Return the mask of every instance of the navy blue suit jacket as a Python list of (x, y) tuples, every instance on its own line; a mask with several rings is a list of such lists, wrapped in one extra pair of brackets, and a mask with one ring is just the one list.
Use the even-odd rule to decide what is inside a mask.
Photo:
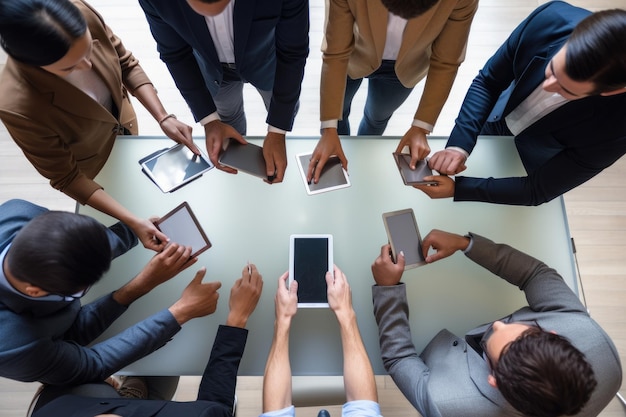
[[(548, 201), (585, 182), (612, 164), (626, 152), (626, 94), (611, 96), (593, 96), (571, 101), (538, 120), (515, 137), (515, 143), (528, 176), (512, 178), (476, 178), (457, 176), (454, 199), (458, 201), (483, 201), (495, 203), (523, 205), (537, 205)], [(558, 0), (539, 7), (519, 25), (475, 78), (465, 98), (447, 145), (459, 147), (471, 152), (486, 121), (497, 121), (510, 113), (545, 79), (545, 69), (550, 60), (561, 48), (578, 22), (591, 13)]]
[[(301, 87), (308, 50), (309, 13), (308, 0), (240, 0), (235, 3), (233, 15), (234, 35), (234, 51), (237, 71), (243, 79), (259, 89), (273, 92), (267, 119), (268, 124), (286, 130), (291, 130)], [(162, 60), (167, 66), (175, 82), (197, 121), (216, 111), (212, 95), (217, 93), (223, 77), (222, 67), (204, 17), (194, 12), (185, 0), (138, 0), (146, 16)]]
[(71, 395), (64, 395), (50, 402), (33, 413), (33, 417), (56, 417), (60, 416), (87, 417), (108, 413), (119, 414), (124, 416), (147, 417), (157, 416), (162, 417), (232, 417), (238, 368), (243, 354), (247, 338), (247, 330), (228, 326), (219, 326), (210, 357), (203, 375), (199, 390), (198, 400), (189, 402), (181, 402), (154, 400), (141, 400), (121, 398), (104, 399)]

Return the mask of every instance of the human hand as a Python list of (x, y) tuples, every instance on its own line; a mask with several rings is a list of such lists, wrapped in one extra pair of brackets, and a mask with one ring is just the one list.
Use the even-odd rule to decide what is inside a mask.
[(200, 149), (194, 144), (192, 136), (192, 127), (178, 120), (174, 117), (166, 117), (160, 124), (162, 131), (175, 142), (185, 145), (189, 149), (196, 155), (200, 155)]
[(286, 135), (274, 132), (268, 132), (263, 143), (263, 155), (266, 163), (267, 183), (279, 183), (283, 181), (287, 163), (285, 136)]
[(142, 243), (145, 248), (160, 252), (165, 248), (169, 241), (168, 237), (156, 227), (152, 221), (145, 219), (136, 219), (136, 220), (129, 224), (129, 225), (135, 234)]
[(135, 278), (141, 281), (143, 286), (152, 289), (175, 276), (192, 265), (197, 262), (197, 258), (191, 258), (191, 252), (192, 248), (183, 246), (176, 243), (171, 243), (166, 246), (164, 250), (153, 257), (143, 269)]
[(402, 138), (395, 152), (401, 152), (405, 146), (409, 148), (411, 160), (409, 165), (411, 169), (415, 169), (417, 162), (424, 159), (430, 153), (430, 149), (426, 135), (429, 133), (420, 127), (412, 126), (411, 127)]
[(401, 251), (397, 256), (397, 263), (394, 263), (391, 256), (391, 247), (389, 243), (381, 247), (381, 252), (374, 262), (371, 267), (374, 279), (377, 285), (384, 286), (392, 286), (398, 284), (401, 280), (405, 265), (405, 258), (403, 253)]
[(465, 170), (466, 168), (465, 163), (466, 159), (465, 155), (458, 151), (453, 149), (446, 149), (436, 152), (429, 160), (429, 167), (441, 174), (448, 175), (455, 175)]
[(217, 306), (219, 295), (217, 291), (221, 286), (221, 282), (216, 282), (202, 283), (202, 280), (206, 273), (206, 268), (202, 267), (184, 290), (179, 300), (174, 303), (169, 309), (174, 317), (181, 326), (188, 321), (194, 318), (206, 316), (215, 312)]
[(243, 144), (247, 144), (246, 140), (233, 127), (218, 120), (211, 121), (204, 126), (205, 134), (206, 147), (209, 158), (216, 168), (229, 173), (236, 174), (238, 170), (219, 164), (219, 158), (221, 152), (222, 152), (224, 141), (229, 138), (233, 138)]
[(431, 185), (423, 184), (413, 185), (413, 187), (422, 191), (426, 194), (432, 199), (448, 198), (454, 196), (455, 188), (455, 183), (453, 179), (447, 176), (443, 175), (437, 175), (435, 176), (428, 176), (424, 177), (424, 181), (432, 182), (436, 182), (436, 185)]
[[(447, 257), (451, 255), (458, 250), (464, 250), (469, 246), (470, 239), (467, 237), (435, 229), (434, 229), (423, 239), (422, 248), (427, 263), (431, 263)], [(428, 252), (431, 247), (436, 251), (434, 254), (427, 256)]]
[(325, 276), (327, 285), (327, 296), (330, 309), (333, 310), (339, 321), (348, 317), (354, 314), (351, 296), (351, 290), (344, 273), (335, 265), (333, 265), (333, 272), (328, 271)]
[(290, 321), (297, 311), (297, 301), (298, 303), (297, 292), (298, 284), (295, 280), (291, 282), (287, 289), (287, 284), (288, 272), (286, 272), (279, 277), (277, 291), (275, 297), (275, 313), (277, 321), (284, 321), (282, 320)]
[(307, 181), (317, 184), (323, 168), (330, 157), (336, 155), (339, 159), (343, 168), (347, 171), (348, 161), (344, 154), (336, 128), (326, 128), (322, 130), (321, 137), (312, 154), (307, 173)]
[(249, 264), (243, 269), (241, 278), (235, 281), (230, 293), (229, 306), (230, 311), (226, 321), (226, 325), (243, 328), (245, 327), (248, 319), (255, 309), (261, 295), (263, 284), (262, 277), (254, 264)]

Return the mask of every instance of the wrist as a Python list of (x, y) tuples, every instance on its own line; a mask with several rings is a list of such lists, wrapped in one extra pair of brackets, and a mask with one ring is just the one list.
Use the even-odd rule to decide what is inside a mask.
[(162, 123), (171, 118), (176, 119), (177, 119), (176, 115), (170, 113), (158, 119), (158, 124), (161, 125), (162, 125)]
[(231, 310), (229, 313), (226, 321), (225, 324), (232, 327), (245, 328), (245, 327), (247, 323), (248, 316), (244, 315), (245, 314), (240, 314)]
[(181, 326), (193, 318), (186, 311), (183, 305), (181, 305), (180, 300), (175, 303), (168, 309), (176, 321)]

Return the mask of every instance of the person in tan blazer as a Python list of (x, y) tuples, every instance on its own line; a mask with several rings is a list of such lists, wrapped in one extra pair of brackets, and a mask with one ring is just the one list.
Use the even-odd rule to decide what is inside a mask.
[(340, 144), (339, 135), (350, 135), (348, 119), (352, 99), (364, 78), (368, 78), (368, 94), (358, 135), (382, 135), (392, 114), (407, 98), (417, 83), (426, 77), (423, 93), (412, 123), (397, 147), (398, 152), (408, 145), (411, 155), (411, 167), (430, 153), (426, 135), (431, 132), (451, 89), (459, 66), (464, 59), (471, 23), (478, 6), (478, 0), (328, 0), (320, 91), (321, 138), (313, 153), (308, 171), (308, 179), (317, 182), (323, 166), (331, 155), (337, 155), (346, 170), (348, 162)]
[(87, 204), (119, 220), (131, 228), (145, 247), (159, 251), (167, 242), (167, 237), (148, 220), (139, 218), (130, 212), (109, 195), (93, 179), (103, 167), (118, 135), (138, 133), (137, 119), (129, 98), (129, 92), (136, 97), (159, 123), (165, 134), (175, 141), (187, 145), (195, 154), (200, 152), (191, 139), (191, 127), (179, 121), (164, 109), (151, 82), (135, 58), (92, 7), (80, 0), (24, 0), (19, 2), (0, 0), (0, 42), (9, 57), (0, 79), (0, 118), (11, 136), (37, 171), (50, 180), (51, 185), (82, 204)]

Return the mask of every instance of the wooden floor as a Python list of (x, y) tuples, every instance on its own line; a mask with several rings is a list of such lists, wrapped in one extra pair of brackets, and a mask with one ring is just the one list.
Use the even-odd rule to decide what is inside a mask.
[[(626, 204), (626, 159), (622, 158), (613, 167), (565, 196), (567, 213), (572, 236), (575, 240), (585, 298), (591, 314), (613, 338), (623, 362), (626, 357)], [(433, 134), (448, 135), (467, 87), (478, 70), (517, 24), (543, 0), (482, 0), (472, 28), (466, 61), (461, 67), (452, 92)], [(144, 18), (137, 3), (124, 0), (90, 0), (92, 4), (102, 13), (108, 23), (140, 60), (157, 87), (168, 111), (176, 113), (181, 119), (192, 125), (190, 113), (157, 55)], [(23, 198), (53, 209), (73, 210), (75, 202), (50, 188), (25, 160), (4, 129), (0, 125), (0, 202), (13, 198)], [(300, 109), (292, 135), (319, 135), (318, 115), (321, 30), (324, 16), (324, 0), (311, 0), (311, 51), (305, 74)], [(0, 417), (14, 417), (23, 416), (37, 385), (16, 382), (0, 378)], [(388, 376), (377, 376), (382, 413), (388, 417), (419, 415), (397, 390)], [(261, 377), (241, 377), (238, 384), (238, 417), (248, 417), (260, 414), (261, 394)], [(410, 123), (422, 89), (419, 85), (405, 104), (395, 113), (385, 134), (402, 136)], [(251, 89), (246, 88), (246, 110), (248, 114), (249, 135), (263, 135), (265, 131), (265, 114), (260, 100)], [(593, 10), (618, 7), (626, 9), (626, 0), (572, 0), (573, 4)], [(177, 395), (178, 401), (194, 399), (199, 379), (195, 377), (183, 377)], [(137, 103), (141, 134), (161, 134), (155, 121)], [(605, 417), (624, 416), (626, 412), (620, 403), (614, 400), (601, 415)], [(361, 91), (355, 99), (353, 126), (357, 123), (364, 96)], [(315, 416), (319, 407), (297, 409), (300, 417)], [(333, 416), (340, 416), (340, 407), (328, 407)], [(0, 66), (5, 62), (0, 52)], [(200, 135), (200, 129), (196, 127), (195, 134)]]

